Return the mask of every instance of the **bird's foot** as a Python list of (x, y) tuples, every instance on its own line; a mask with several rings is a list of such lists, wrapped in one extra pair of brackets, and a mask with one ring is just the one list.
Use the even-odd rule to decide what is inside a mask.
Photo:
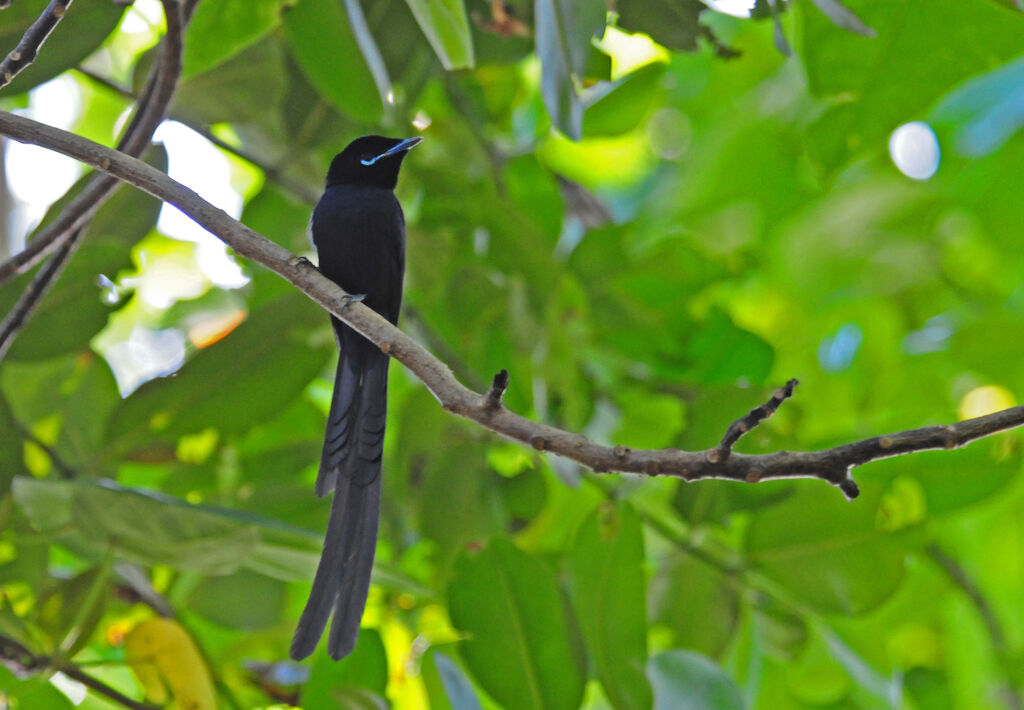
[(357, 303), (361, 302), (366, 299), (366, 294), (346, 294), (344, 298), (345, 305), (347, 306), (353, 303)]

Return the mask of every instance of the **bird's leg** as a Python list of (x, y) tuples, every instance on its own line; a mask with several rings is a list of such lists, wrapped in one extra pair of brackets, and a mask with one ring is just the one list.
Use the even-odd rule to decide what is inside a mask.
[(347, 306), (353, 303), (357, 303), (361, 302), (366, 298), (366, 294), (345, 294), (344, 298), (345, 306)]

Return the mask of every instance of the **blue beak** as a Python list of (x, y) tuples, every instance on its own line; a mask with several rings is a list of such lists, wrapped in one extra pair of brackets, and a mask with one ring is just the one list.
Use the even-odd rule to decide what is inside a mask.
[(417, 136), (403, 140), (391, 148), (369, 160), (360, 160), (363, 165), (368, 166), (372, 165), (382, 159), (411, 149), (417, 145), (423, 140), (422, 137)]

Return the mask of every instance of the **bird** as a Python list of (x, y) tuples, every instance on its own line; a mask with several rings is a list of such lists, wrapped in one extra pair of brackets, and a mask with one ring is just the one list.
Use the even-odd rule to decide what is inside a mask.
[[(321, 556), (311, 591), (290, 645), (290, 657), (299, 661), (313, 653), (333, 612), (327, 650), (335, 661), (349, 655), (355, 646), (367, 597), (377, 538), (381, 495), (381, 466), (386, 415), (388, 356), (350, 327), (332, 315), (339, 356), (315, 491), (320, 498), (334, 492)], [(405, 222), (402, 208), (394, 193), (404, 155), (421, 141), (421, 137), (401, 139), (370, 135), (355, 139), (333, 158), (327, 174), (325, 190), (313, 211), (309, 225), (321, 272), (344, 289), (352, 300), (361, 301), (393, 324), (397, 324), (402, 297), (405, 260)]]

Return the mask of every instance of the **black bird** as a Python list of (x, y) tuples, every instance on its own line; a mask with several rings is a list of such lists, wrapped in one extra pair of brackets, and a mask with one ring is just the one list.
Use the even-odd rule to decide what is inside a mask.
[[(369, 341), (336, 318), (331, 317), (340, 353), (315, 492), (320, 498), (334, 491), (323, 549), (311, 592), (291, 644), (290, 655), (298, 661), (314, 651), (333, 609), (328, 649), (334, 660), (348, 655), (355, 645), (367, 597), (377, 537), (381, 490), (381, 465), (386, 412), (388, 357)], [(416, 137), (405, 140), (366, 135), (353, 141), (333, 159), (326, 178), (326, 190), (313, 211), (310, 226), (322, 273), (392, 323), (397, 323), (401, 301), (405, 258), (405, 227), (403, 211), (393, 192), (404, 155), (423, 139)]]

